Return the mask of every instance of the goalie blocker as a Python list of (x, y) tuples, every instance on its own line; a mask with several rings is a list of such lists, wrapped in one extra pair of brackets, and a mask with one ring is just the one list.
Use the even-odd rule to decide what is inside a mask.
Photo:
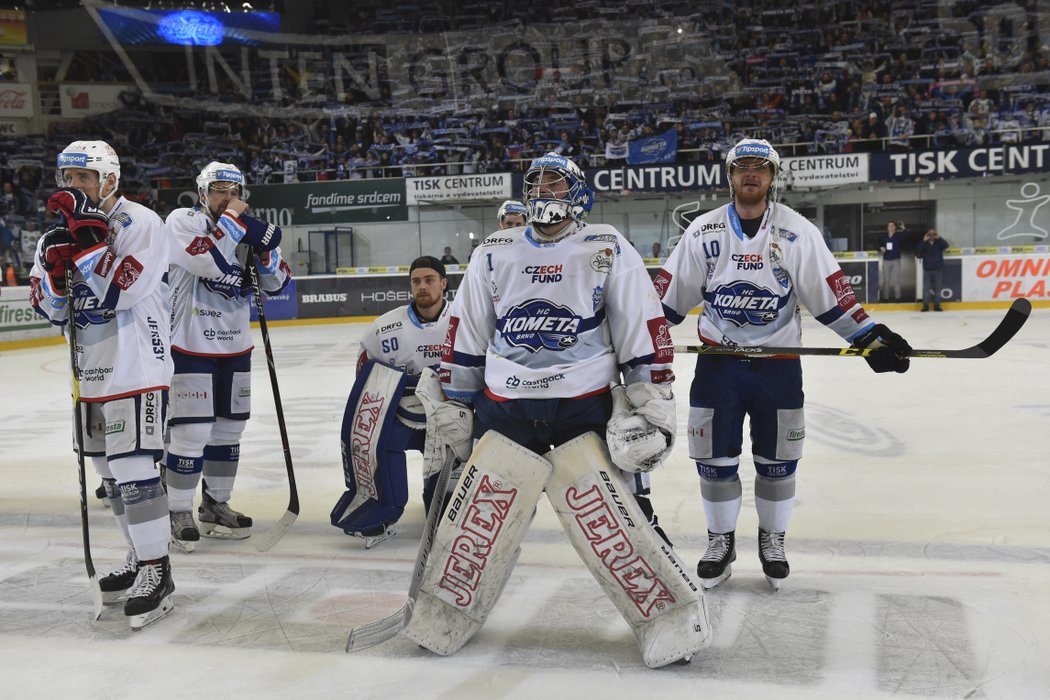
[(601, 440), (591, 432), (553, 450), (544, 458), (491, 430), (481, 438), (464, 470), (454, 498), (442, 517), (409, 624), (401, 634), (443, 656), (457, 651), (480, 629), (506, 584), (541, 492), (545, 490), (575, 548), (635, 634), (647, 667), (656, 668), (690, 657), (709, 643), (710, 629), (703, 594), (674, 553), (653, 530), (618, 475)]

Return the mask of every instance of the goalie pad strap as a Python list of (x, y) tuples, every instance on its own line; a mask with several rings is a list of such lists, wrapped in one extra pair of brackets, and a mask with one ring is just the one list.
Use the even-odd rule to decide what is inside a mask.
[(702, 590), (690, 577), (681, 561), (652, 528), (614, 466), (602, 441), (593, 431), (566, 443), (545, 455), (555, 468), (547, 484), (548, 497), (575, 549), (600, 585), (634, 632), (647, 666), (656, 668), (686, 657), (705, 647), (709, 643), (710, 629)]
[(407, 445), (408, 429), (396, 421), (399, 405), (409, 378), (403, 372), (371, 360), (362, 366), (346, 404), (341, 429), (341, 446), (344, 480), (348, 489), (340, 498), (330, 516), (331, 523), (348, 532), (356, 532), (399, 520), (407, 501), (407, 473), (403, 452)]
[(411, 620), (402, 634), (439, 655), (448, 655), (460, 649), (481, 627), (501, 593), (516, 560), (520, 545), (551, 472), (551, 466), (545, 459), (494, 431), (489, 431), (481, 439), (464, 468), (454, 495), (442, 516), (426, 566)]

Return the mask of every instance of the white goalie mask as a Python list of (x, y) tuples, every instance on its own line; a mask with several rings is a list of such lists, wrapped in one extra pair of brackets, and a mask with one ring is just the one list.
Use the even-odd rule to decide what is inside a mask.
[(551, 152), (535, 160), (524, 176), (523, 192), (527, 210), (527, 220), (532, 223), (543, 224), (556, 224), (568, 219), (583, 220), (591, 210), (595, 193), (588, 187), (584, 174), (571, 159)]
[[(67, 146), (58, 154), (56, 163), (55, 180), (58, 187), (66, 187), (63, 171), (68, 168), (78, 168), (95, 171), (99, 177), (101, 205), (104, 200), (115, 195), (119, 188), (120, 170), (119, 159), (115, 150), (107, 143), (103, 141), (74, 141)], [(105, 187), (110, 175), (114, 176), (114, 187), (106, 196), (102, 197), (102, 191)]]
[(754, 139), (746, 138), (739, 141), (729, 152), (726, 157), (727, 178), (729, 183), (730, 197), (734, 197), (734, 189), (732, 181), (733, 171), (739, 160), (756, 158), (764, 161), (760, 167), (770, 166), (772, 170), (772, 182), (766, 197), (766, 202), (777, 202), (779, 187), (778, 179), (781, 171), (780, 156), (770, 143), (763, 139)]
[[(242, 200), (246, 200), (244, 187), (245, 183), (244, 175), (235, 165), (213, 161), (204, 167), (196, 179), (200, 202), (206, 204), (207, 194), (215, 189), (220, 189), (224, 190), (236, 187), (238, 195)], [(223, 185), (213, 188), (214, 183), (223, 183)]]

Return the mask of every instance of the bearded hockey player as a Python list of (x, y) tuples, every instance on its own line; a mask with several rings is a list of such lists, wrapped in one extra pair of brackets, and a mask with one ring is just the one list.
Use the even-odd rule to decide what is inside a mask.
[[(857, 347), (878, 347), (866, 360), (875, 372), (906, 372), (910, 347), (902, 337), (868, 317), (816, 227), (791, 208), (777, 202), (777, 178), (780, 172), (780, 156), (766, 140), (743, 139), (727, 154), (726, 165), (732, 202), (695, 218), (655, 279), (668, 322), (679, 324), (691, 309), (704, 302), (697, 329), (700, 341), (708, 345), (801, 346), (801, 303), (819, 321)], [(754, 489), (759, 523), (758, 552), (763, 572), (774, 590), (790, 572), (785, 550), (785, 535), (795, 499), (795, 475), (805, 435), (801, 363), (798, 356), (766, 359), (699, 354), (690, 394), (689, 450), (698, 467), (709, 544), (696, 569), (706, 588), (713, 588), (731, 575), (730, 563), (736, 559), (735, 532), (743, 492), (738, 474), (744, 416), (749, 416), (752, 453), (757, 474)]]
[[(239, 462), (241, 437), (250, 414), (252, 341), (250, 323), (252, 285), (248, 265), (256, 265), (260, 289), (271, 295), (281, 292), (291, 279), (291, 269), (280, 255), (281, 228), (246, 215), (248, 205), (244, 200), (245, 177), (235, 165), (211, 161), (197, 176), (198, 205), (173, 210), (165, 222), (173, 246), (170, 272), (173, 376), (168, 426), (169, 437), (164, 462), (172, 541), (181, 551), (192, 552), (202, 533), (213, 538), (242, 539), (249, 537), (253, 519), (229, 506)], [(202, 500), (198, 509), (199, 531), (192, 514), (194, 496), (203, 474)]]
[(367, 550), (397, 533), (394, 525), (401, 516), (408, 499), (406, 450), (425, 452), (423, 498), (425, 510), (429, 511), (442, 461), (439, 450), (426, 451), (427, 417), (414, 391), (419, 375), (426, 368), (438, 367), (447, 329), (450, 304), (443, 298), (448, 284), (445, 266), (434, 256), (421, 256), (410, 264), (409, 281), (413, 301), (379, 316), (363, 339), (358, 360), (358, 375), (346, 407), (342, 432), (343, 467), (347, 491), (342, 495), (331, 513), (331, 523), (348, 534), (363, 539)]

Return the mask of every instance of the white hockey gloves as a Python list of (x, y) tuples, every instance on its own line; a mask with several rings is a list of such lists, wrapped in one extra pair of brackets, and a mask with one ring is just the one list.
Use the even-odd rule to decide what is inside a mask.
[(655, 468), (670, 454), (675, 441), (676, 425), (675, 403), (670, 386), (639, 382), (626, 386), (617, 386), (612, 389), (613, 412), (607, 426), (607, 442), (612, 460), (621, 469), (631, 472), (648, 472)]
[(473, 413), (471, 409), (457, 402), (446, 400), (443, 394), (439, 377), (433, 369), (427, 367), (421, 374), (415, 392), (416, 396), (422, 404), (426, 414), (426, 439), (424, 453), (424, 478), (441, 471), (445, 458), (445, 446), (450, 447), (461, 462), (468, 461), (473, 447)]

